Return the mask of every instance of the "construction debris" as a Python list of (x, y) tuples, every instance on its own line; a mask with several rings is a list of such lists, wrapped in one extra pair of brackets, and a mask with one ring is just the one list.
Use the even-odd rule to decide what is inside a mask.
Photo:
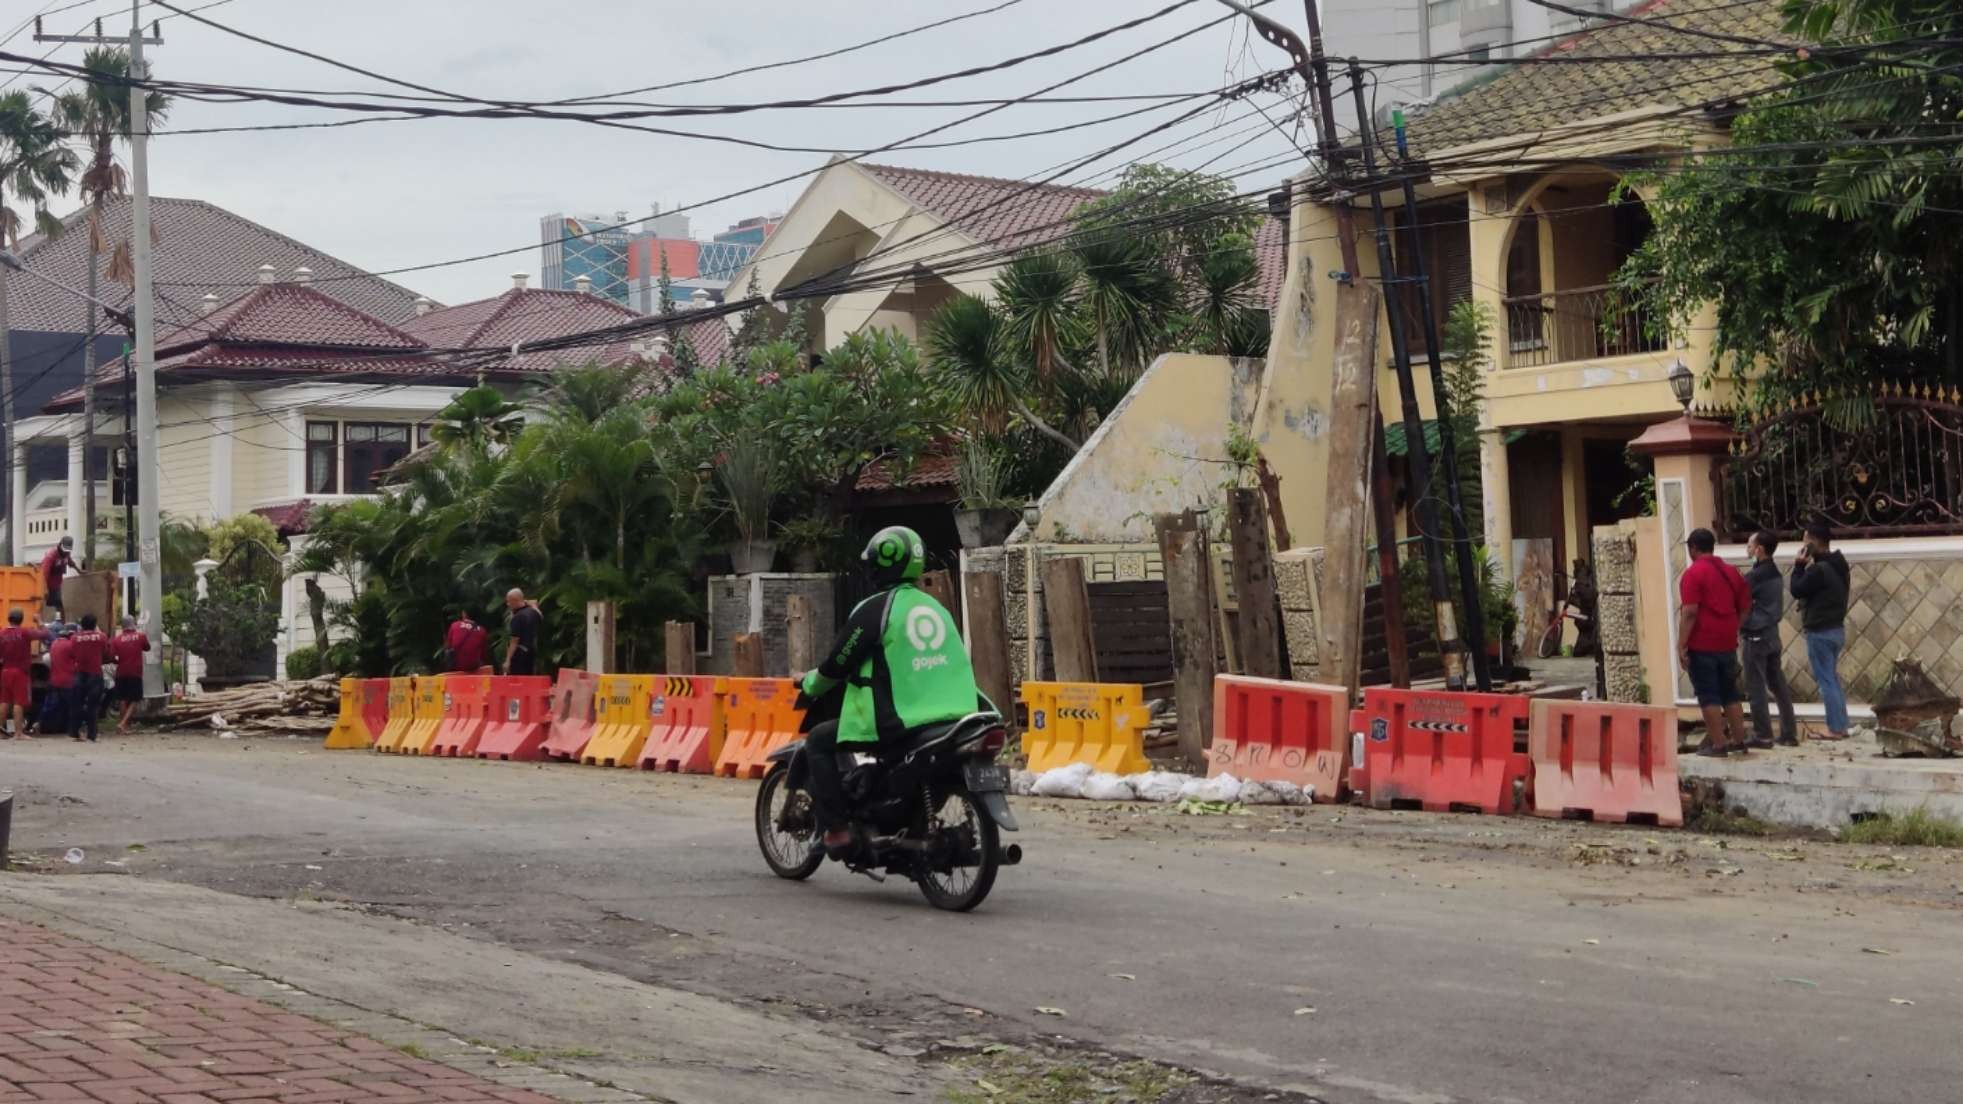
[(1949, 757), (1963, 750), (1963, 743), (1952, 732), (1951, 725), (1963, 702), (1935, 684), (1916, 660), (1905, 656), (1894, 661), (1892, 673), (1873, 704), (1883, 755)]
[(256, 683), (207, 694), (198, 694), (170, 702), (165, 713), (168, 728), (251, 729), (295, 733), (323, 733), (331, 727), (339, 705), (338, 681), (330, 677), (306, 681)]

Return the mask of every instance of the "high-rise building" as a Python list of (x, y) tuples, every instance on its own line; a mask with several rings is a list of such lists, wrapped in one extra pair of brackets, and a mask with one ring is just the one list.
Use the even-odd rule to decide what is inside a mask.
[(623, 211), (615, 216), (551, 214), (541, 219), (541, 287), (553, 290), (576, 290), (576, 282), (581, 275), (591, 279), (593, 292), (624, 305), (628, 302), (628, 252), (632, 237), (628, 229), (618, 227), (629, 219)]
[(665, 232), (675, 227), (664, 220), (680, 217), (672, 215), (653, 221), (653, 232), (636, 235), (628, 246), (626, 264), (628, 291), (627, 305), (646, 314), (661, 312), (659, 285), (663, 255), (667, 263), (672, 301), (678, 306), (687, 306), (697, 290), (707, 291), (711, 302), (722, 303), (730, 279), (755, 254), (782, 216), (755, 217), (744, 220), (704, 242), (686, 237), (686, 218), (681, 219), (681, 236)]
[[(1392, 105), (1427, 102), (1480, 74), (1484, 68), (1467, 62), (1522, 56), (1548, 48), (1556, 37), (1581, 29), (1582, 19), (1523, 0), (1322, 0), (1321, 13), (1327, 49), (1332, 58), (1412, 59), (1410, 63), (1374, 69), (1375, 82), (1365, 92), (1386, 112)], [(1630, 10), (1646, 0), (1570, 0), (1562, 6), (1608, 14)], [(1339, 64), (1331, 69), (1339, 77), (1338, 90), (1347, 101)]]

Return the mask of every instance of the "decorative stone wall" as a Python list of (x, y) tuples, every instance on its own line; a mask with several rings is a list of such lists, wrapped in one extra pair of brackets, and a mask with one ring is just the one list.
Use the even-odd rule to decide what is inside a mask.
[(1639, 609), (1636, 593), (1637, 578), (1635, 533), (1627, 526), (1599, 526), (1592, 533), (1592, 553), (1598, 593), (1598, 615), (1607, 697), (1612, 702), (1647, 703), (1650, 696), (1640, 653)]
[(1321, 673), (1320, 593), (1325, 559), (1323, 549), (1314, 548), (1278, 553), (1275, 564), (1276, 581), (1291, 675), (1295, 681), (1316, 681)]

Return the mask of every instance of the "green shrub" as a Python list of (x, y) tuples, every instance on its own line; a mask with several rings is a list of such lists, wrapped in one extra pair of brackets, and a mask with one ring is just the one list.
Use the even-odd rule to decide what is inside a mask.
[(1857, 822), (1842, 833), (1841, 837), (1844, 842), (1898, 846), (1923, 846), (1953, 848), (1963, 848), (1963, 824), (1930, 811), (1924, 806), (1902, 814), (1880, 813)]
[(297, 648), (288, 655), (285, 662), (287, 678), (291, 680), (309, 680), (320, 676), (322, 672), (322, 660), (320, 651), (312, 646)]

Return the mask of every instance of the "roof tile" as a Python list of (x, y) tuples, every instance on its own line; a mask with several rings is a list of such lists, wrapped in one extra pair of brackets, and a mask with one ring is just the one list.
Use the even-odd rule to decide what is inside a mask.
[(1068, 228), (1062, 225), (1085, 203), (1107, 195), (1104, 191), (1050, 184), (1032, 185), (1026, 181), (863, 163), (859, 166), (927, 211), (938, 216), (977, 241), (1001, 247), (1035, 243), (1055, 237)]

